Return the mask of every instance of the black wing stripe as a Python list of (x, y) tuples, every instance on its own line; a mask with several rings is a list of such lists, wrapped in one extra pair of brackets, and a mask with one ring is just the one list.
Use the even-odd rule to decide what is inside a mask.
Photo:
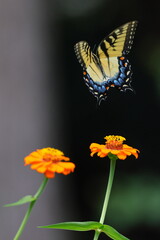
[(117, 57), (122, 55), (124, 54), (128, 54), (132, 46), (136, 28), (137, 26), (137, 21), (133, 21), (123, 25), (115, 30), (110, 34), (102, 41), (98, 47), (97, 52), (97, 56), (98, 54), (99, 58), (104, 58), (108, 54), (109, 57), (113, 57), (116, 56), (116, 50), (117, 52)]

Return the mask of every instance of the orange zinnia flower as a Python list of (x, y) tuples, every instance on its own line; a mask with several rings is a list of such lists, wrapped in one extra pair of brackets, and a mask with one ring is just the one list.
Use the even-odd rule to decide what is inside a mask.
[(90, 146), (91, 154), (92, 157), (96, 152), (98, 156), (102, 158), (107, 156), (110, 153), (117, 156), (118, 158), (122, 160), (126, 159), (127, 156), (133, 155), (137, 158), (138, 158), (138, 154), (139, 150), (135, 148), (132, 148), (132, 147), (122, 143), (126, 140), (124, 137), (120, 136), (108, 135), (110, 136), (107, 136), (103, 139), (106, 139), (106, 144), (104, 145), (96, 143), (92, 143)]
[(55, 176), (55, 172), (64, 174), (65, 175), (69, 174), (69, 173), (74, 171), (75, 165), (74, 163), (70, 162), (65, 162), (70, 160), (70, 158), (66, 157), (65, 157), (63, 152), (57, 149), (52, 148), (48, 147), (49, 148), (38, 149), (30, 154), (24, 158), (25, 165), (27, 165), (31, 164), (31, 169), (35, 170), (40, 173), (42, 173), (48, 178), (52, 178)]

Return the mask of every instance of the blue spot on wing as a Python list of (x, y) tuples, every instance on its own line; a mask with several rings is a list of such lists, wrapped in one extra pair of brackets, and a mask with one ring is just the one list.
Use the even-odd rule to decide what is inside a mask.
[(114, 85), (117, 86), (121, 86), (121, 84), (118, 80), (114, 80)]
[(127, 76), (123, 73), (121, 73), (120, 76), (121, 79), (122, 77), (123, 81), (126, 77)]
[(124, 80), (120, 78), (118, 78), (118, 82), (122, 85), (124, 82)]
[(126, 67), (121, 67), (120, 70), (123, 74), (124, 73), (126, 72)]

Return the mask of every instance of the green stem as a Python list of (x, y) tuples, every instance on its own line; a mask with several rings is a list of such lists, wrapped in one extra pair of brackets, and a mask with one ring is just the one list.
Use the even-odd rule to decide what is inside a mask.
[(94, 239), (92, 240), (97, 240), (100, 234), (100, 232), (99, 231), (95, 231)]
[(113, 181), (114, 177), (115, 168), (116, 164), (116, 160), (115, 159), (111, 159), (110, 162), (110, 170), (108, 183), (105, 197), (102, 211), (101, 215), (100, 222), (101, 223), (103, 224), (104, 222), (107, 209), (110, 195)]
[(35, 204), (37, 200), (44, 190), (48, 181), (48, 178), (45, 177), (43, 181), (38, 190), (34, 196), (35, 200), (31, 202), (29, 206), (22, 222), (13, 240), (18, 240), (23, 231), (28, 220), (31, 213), (32, 209)]
[[(114, 179), (114, 175), (116, 163), (116, 158), (114, 157), (110, 157), (110, 169), (108, 183), (106, 192), (103, 206), (101, 215), (100, 220), (99, 222), (103, 224), (105, 219), (107, 209), (110, 195), (112, 187), (113, 179)], [(100, 232), (101, 231), (96, 231), (94, 237), (94, 239), (92, 240), (97, 240), (99, 236)]]

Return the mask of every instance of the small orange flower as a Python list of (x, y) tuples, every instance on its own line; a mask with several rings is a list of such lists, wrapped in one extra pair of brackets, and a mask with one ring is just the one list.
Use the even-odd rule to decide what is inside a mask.
[(92, 157), (96, 152), (98, 156), (102, 158), (107, 156), (110, 153), (117, 156), (119, 159), (124, 160), (125, 160), (127, 156), (133, 155), (137, 158), (138, 158), (138, 154), (139, 150), (125, 144), (123, 144), (123, 141), (127, 140), (124, 137), (120, 136), (108, 135), (110, 136), (107, 136), (103, 139), (106, 139), (106, 144), (104, 145), (96, 143), (92, 143), (90, 146), (91, 154)]
[(24, 158), (25, 165), (27, 165), (31, 164), (31, 169), (35, 170), (40, 173), (42, 173), (48, 178), (52, 178), (55, 176), (55, 172), (64, 174), (65, 175), (69, 174), (69, 173), (74, 171), (75, 165), (74, 163), (70, 162), (65, 162), (70, 160), (70, 158), (66, 157), (65, 157), (63, 152), (57, 149), (52, 148), (48, 147), (49, 148), (38, 149), (30, 154)]

